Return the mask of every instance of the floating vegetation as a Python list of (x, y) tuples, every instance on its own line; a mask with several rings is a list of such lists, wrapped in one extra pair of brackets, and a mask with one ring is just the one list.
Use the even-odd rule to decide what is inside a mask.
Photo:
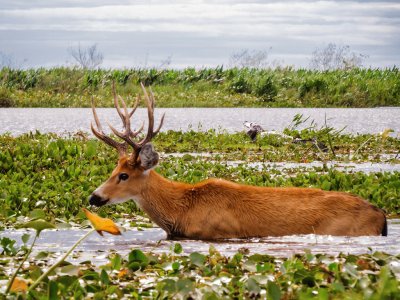
[[(342, 254), (335, 256), (307, 252), (289, 257), (274, 257), (264, 253), (252, 253), (247, 247), (230, 256), (222, 254), (212, 245), (208, 252), (186, 252), (184, 243), (171, 243), (171, 249), (162, 253), (132, 248), (126, 256), (113, 251), (103, 253), (107, 263), (98, 265), (89, 259), (79, 263), (70, 258), (69, 252), (31, 252), (35, 247), (35, 239), (30, 239), (29, 234), (21, 234), (21, 242), (6, 236), (0, 237), (0, 298), (6, 297), (20, 299), (61, 299), (65, 298), (84, 299), (150, 299), (154, 298), (209, 299), (298, 299), (400, 299), (400, 256), (378, 252), (360, 255)], [(339, 170), (329, 164), (333, 159), (339, 163), (372, 161), (399, 164), (400, 140), (386, 135), (344, 135), (326, 128), (302, 130), (286, 129), (285, 134), (294, 138), (315, 139), (327, 145), (327, 151), (321, 151), (311, 143), (293, 143), (291, 139), (272, 135), (261, 137), (254, 143), (243, 133), (228, 134), (213, 131), (201, 132), (164, 132), (159, 134), (153, 143), (164, 155), (157, 172), (170, 179), (194, 183), (210, 177), (219, 177), (243, 183), (261, 186), (284, 186), (317, 187), (327, 190), (339, 190), (357, 194), (385, 210), (392, 216), (400, 215), (400, 172), (351, 172)], [(51, 227), (63, 228), (89, 225), (87, 218), (104, 223), (93, 230), (115, 229), (110, 221), (103, 222), (106, 216), (137, 230), (152, 226), (147, 217), (137, 209), (133, 201), (110, 207), (101, 207), (97, 217), (79, 209), (88, 205), (87, 199), (93, 189), (106, 179), (115, 166), (117, 156), (112, 150), (82, 134), (64, 138), (51, 134), (30, 133), (16, 137), (0, 135), (0, 229), (22, 226), (33, 228), (39, 232)], [(287, 161), (298, 163), (318, 161), (321, 165), (305, 170), (298, 167), (286, 169), (273, 168), (267, 164)], [(51, 258), (63, 258), (53, 264)], [(231, 160), (242, 161), (232, 165)]]
[[(223, 256), (212, 245), (207, 253), (193, 252), (185, 255), (184, 248), (177, 242), (172, 246), (170, 251), (162, 254), (143, 252), (139, 249), (132, 249), (128, 255), (122, 256), (117, 253), (110, 254), (106, 264), (96, 267), (89, 260), (78, 264), (65, 263), (54, 269), (50, 275), (45, 273), (46, 261), (42, 259), (33, 259), (27, 267), (22, 269), (18, 281), (20, 285), (13, 290), (13, 294), (24, 294), (30, 299), (57, 299), (64, 298), (85, 299), (89, 298), (98, 299), (162, 299), (166, 298), (199, 299), (258, 299), (398, 299), (400, 292), (400, 257), (378, 252), (371, 254), (358, 256), (341, 254), (334, 257), (328, 255), (307, 253), (286, 258), (278, 258), (263, 254), (255, 254), (243, 249), (231, 257)], [(0, 279), (9, 278), (3, 266), (0, 270)], [(39, 278), (44, 279), (34, 287), (31, 283)], [(6, 257), (1, 257), (4, 267)]]
[[(283, 186), (318, 187), (327, 190), (339, 190), (357, 194), (384, 209), (390, 214), (395, 215), (400, 213), (400, 172), (380, 173), (349, 173), (326, 167), (323, 162), (332, 156), (328, 153), (324, 156), (316, 149), (304, 144), (294, 144), (276, 137), (264, 137), (254, 144), (243, 134), (231, 134), (209, 131), (200, 133), (190, 132), (186, 133), (174, 132), (160, 133), (155, 140), (156, 149), (165, 153), (157, 171), (166, 177), (175, 180), (194, 183), (207, 178), (216, 177), (253, 185), (266, 186)], [(6, 224), (13, 224), (19, 216), (27, 216), (37, 209), (42, 210), (48, 220), (58, 218), (68, 222), (72, 220), (79, 222), (85, 218), (79, 208), (88, 205), (87, 199), (91, 192), (104, 181), (115, 167), (117, 156), (112, 150), (98, 142), (83, 136), (75, 136), (69, 139), (64, 139), (52, 134), (35, 133), (15, 137), (0, 135), (0, 221)], [(345, 135), (336, 137), (333, 142), (336, 148), (336, 159), (347, 161), (346, 151), (353, 152), (368, 139), (368, 144), (353, 157), (353, 161), (365, 161), (371, 156), (387, 159), (386, 153), (393, 153), (390, 162), (399, 162), (394, 153), (400, 149), (399, 140), (392, 138), (384, 139), (367, 135), (353, 137)], [(274, 161), (294, 161), (303, 162), (320, 160), (323, 166), (307, 172), (297, 167), (288, 172), (283, 172), (266, 167), (252, 166), (246, 163), (231, 166), (228, 162), (232, 159), (248, 162), (258, 162), (267, 164)], [(138, 212), (133, 201), (120, 205), (104, 208), (99, 214), (119, 216)], [(180, 157), (171, 157), (167, 155), (172, 151), (192, 151), (196, 149), (210, 153), (204, 157), (185, 154)], [(304, 132), (298, 134), (306, 136), (311, 133)], [(343, 152), (343, 157), (338, 155)]]

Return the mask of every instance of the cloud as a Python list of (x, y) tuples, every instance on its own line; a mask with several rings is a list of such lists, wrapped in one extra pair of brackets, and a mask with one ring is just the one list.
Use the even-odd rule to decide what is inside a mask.
[[(314, 47), (331, 42), (349, 45), (356, 48), (381, 47), (393, 45), (393, 40), (400, 35), (400, 3), (393, 1), (241, 1), (195, 1), (126, 1), (118, 0), (109, 5), (109, 1), (97, 0), (81, 1), (74, 0), (64, 1), (40, 1), (40, 5), (33, 1), (23, 6), (24, 1), (17, 0), (9, 2), (0, 12), (0, 33), (15, 31), (23, 32), (42, 31), (53, 31), (69, 37), (71, 32), (78, 38), (84, 32), (115, 34), (126, 36), (141, 36), (141, 42), (149, 43), (156, 36), (173, 36), (173, 42), (179, 44), (179, 34), (188, 40), (181, 39), (180, 43), (193, 42), (196, 38), (204, 41), (210, 50), (216, 47), (210, 43), (221, 38), (226, 44), (217, 43), (217, 47), (226, 47), (230, 44), (244, 48), (270, 47), (279, 48), (283, 45), (290, 48), (302, 45), (298, 50), (309, 51), (308, 44)], [(163, 49), (180, 53), (166, 41)], [(113, 52), (113, 56), (121, 60), (121, 55)], [(149, 38), (145, 39), (142, 34), (147, 34)]]

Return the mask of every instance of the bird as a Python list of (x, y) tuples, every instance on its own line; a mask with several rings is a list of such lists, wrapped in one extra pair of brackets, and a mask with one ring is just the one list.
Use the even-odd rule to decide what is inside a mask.
[(264, 128), (260, 125), (254, 122), (244, 121), (243, 124), (246, 127), (250, 129), (245, 133), (251, 138), (252, 142), (256, 141), (257, 137), (258, 132), (259, 133), (262, 135), (277, 135), (282, 137), (283, 138), (292, 139), (294, 138), (290, 136), (285, 134), (282, 132), (278, 132), (274, 130), (269, 130), (271, 131), (264, 130)]
[(250, 129), (245, 133), (251, 138), (252, 141), (255, 141), (257, 137), (257, 134), (263, 132), (264, 130), (260, 125), (254, 122), (244, 121), (243, 124), (246, 127)]

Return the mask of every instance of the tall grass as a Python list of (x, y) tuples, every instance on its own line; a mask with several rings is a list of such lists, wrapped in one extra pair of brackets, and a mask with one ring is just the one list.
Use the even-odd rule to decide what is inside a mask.
[(275, 69), (259, 69), (241, 68), (225, 69), (221, 67), (200, 69), (188, 68), (182, 70), (166, 69), (110, 69), (86, 70), (62, 67), (47, 69), (43, 68), (23, 70), (4, 68), (0, 70), (0, 107), (88, 107), (92, 96), (96, 99), (99, 106), (111, 106), (111, 82), (115, 80), (119, 95), (131, 99), (139, 90), (139, 83), (142, 82), (153, 87), (158, 100), (158, 106), (167, 107), (311, 107), (359, 107), (400, 106), (400, 73), (398, 68), (386, 69), (360, 69), (325, 71), (287, 68)]

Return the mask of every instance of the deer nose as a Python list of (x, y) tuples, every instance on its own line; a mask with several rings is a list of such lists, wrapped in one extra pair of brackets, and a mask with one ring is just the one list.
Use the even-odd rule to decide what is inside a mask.
[(92, 194), (89, 199), (89, 204), (92, 205), (99, 207), (105, 205), (108, 201), (108, 199), (105, 200), (101, 197), (95, 194)]

